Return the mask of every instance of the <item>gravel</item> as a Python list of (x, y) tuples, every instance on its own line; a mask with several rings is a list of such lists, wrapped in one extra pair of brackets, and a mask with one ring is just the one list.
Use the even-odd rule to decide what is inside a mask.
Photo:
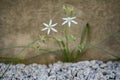
[[(1, 80), (120, 80), (120, 62), (114, 62), (108, 61), (110, 62), (105, 63), (101, 61), (95, 60), (91, 60), (93, 61), (83, 61), (75, 63), (67, 63), (59, 62), (52, 64), (47, 65), (35, 64), (36, 63), (28, 65), (22, 64), (10, 65), (10, 66), (9, 70), (5, 73), (4, 77), (0, 79)], [(0, 63), (0, 75), (2, 75), (2, 74), (7, 67), (9, 65), (2, 63)]]

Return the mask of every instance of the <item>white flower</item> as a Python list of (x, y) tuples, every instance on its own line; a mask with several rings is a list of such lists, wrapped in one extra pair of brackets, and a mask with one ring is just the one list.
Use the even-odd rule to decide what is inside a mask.
[(64, 22), (61, 24), (63, 25), (67, 23), (68, 23), (69, 28), (71, 25), (71, 23), (78, 24), (77, 22), (72, 19), (75, 19), (77, 17), (66, 17), (68, 18), (63, 18)]
[(54, 28), (53, 27), (57, 25), (57, 23), (53, 24), (52, 25), (52, 21), (51, 18), (49, 24), (44, 23), (42, 24), (46, 27), (41, 30), (43, 31), (47, 29), (48, 29), (47, 35), (48, 34), (50, 34), (50, 30), (55, 31), (53, 32), (57, 32), (58, 31)]

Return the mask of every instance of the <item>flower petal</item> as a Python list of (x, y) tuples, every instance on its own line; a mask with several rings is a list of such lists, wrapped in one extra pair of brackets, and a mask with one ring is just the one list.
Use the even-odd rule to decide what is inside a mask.
[(47, 32), (48, 36), (50, 33), (50, 29), (48, 29), (48, 34)]
[(49, 28), (46, 28), (48, 27), (44, 28), (40, 31), (43, 31)]
[(70, 27), (71, 26), (71, 22), (68, 22), (68, 26)]
[(71, 17), (71, 19), (75, 19), (77, 17)]
[(72, 20), (72, 21), (74, 24), (78, 24), (76, 21)]
[(69, 18), (62, 18), (63, 20), (67, 20)]
[(44, 23), (42, 24), (47, 27), (48, 27), (48, 24)]
[(52, 19), (50, 19), (49, 25), (52, 25)]
[(65, 21), (61, 24), (63, 25), (67, 23), (67, 21)]
[(57, 30), (53, 28), (50, 28), (55, 32), (57, 32)]
[(58, 24), (56, 23), (51, 26), (53, 27), (57, 25)]

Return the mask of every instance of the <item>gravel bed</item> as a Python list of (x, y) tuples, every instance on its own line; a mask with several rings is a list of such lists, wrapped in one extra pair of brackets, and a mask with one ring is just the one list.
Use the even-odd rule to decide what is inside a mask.
[[(0, 79), (1, 80), (120, 80), (120, 62), (114, 62), (108, 61), (110, 62), (105, 63), (101, 61), (95, 60), (91, 60), (93, 61), (83, 61), (75, 63), (67, 63), (59, 62), (52, 64), (47, 65), (35, 64), (36, 63), (28, 65), (22, 64), (10, 65), (10, 66), (9, 70), (5, 73), (4, 77)], [(0, 75), (2, 74), (7, 67), (9, 65), (2, 63), (0, 63)]]

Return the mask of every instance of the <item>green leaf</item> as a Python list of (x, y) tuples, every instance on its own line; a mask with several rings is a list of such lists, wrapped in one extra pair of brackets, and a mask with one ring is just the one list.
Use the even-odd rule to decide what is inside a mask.
[[(81, 35), (80, 42), (78, 48), (78, 50), (86, 49), (88, 46), (90, 42), (90, 27), (88, 23), (85, 23), (87, 24), (83, 27)], [(80, 50), (80, 52), (81, 52), (81, 51)]]

